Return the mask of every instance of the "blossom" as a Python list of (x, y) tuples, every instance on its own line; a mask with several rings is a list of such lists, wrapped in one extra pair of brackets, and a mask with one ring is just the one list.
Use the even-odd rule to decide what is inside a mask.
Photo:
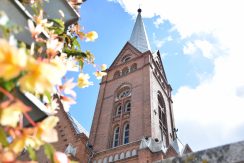
[(35, 26), (32, 20), (29, 19), (28, 22), (28, 26), (33, 39), (37, 40), (38, 37), (40, 33), (44, 30), (42, 26), (39, 24)]
[(0, 12), (0, 25), (3, 25), (4, 26), (8, 23), (9, 19), (5, 12), (1, 11)]
[(26, 136), (18, 136), (20, 137), (16, 137), (13, 141), (9, 146), (9, 147), (14, 153), (18, 154), (19, 153), (24, 149), (25, 145)]
[(31, 58), (28, 63), (27, 66), (27, 74), (26, 74), (19, 80), (19, 84), (21, 89), (26, 91), (35, 92), (42, 94), (46, 91), (51, 92), (52, 92), (54, 84), (55, 85), (61, 83), (61, 79), (65, 74), (66, 72), (64, 66), (60, 63), (51, 60), (50, 62), (44, 61), (36, 61), (35, 59)]
[(5, 101), (0, 104), (0, 124), (4, 126), (7, 126), (16, 127), (18, 123), (23, 112), (25, 112), (29, 111), (29, 107), (28, 109), (24, 104), (19, 101), (14, 102), (10, 101)]
[(0, 78), (2, 78), (5, 80), (9, 80), (18, 76), (22, 70), (24, 70), (25, 67), (27, 62), (27, 56), (24, 49), (19, 49), (19, 50), (12, 46), (6, 41), (2, 39), (0, 39)]
[[(50, 102), (45, 104), (47, 108), (49, 113), (52, 114), (52, 115), (57, 113), (57, 109), (59, 109), (59, 104), (57, 99), (52, 99)], [(43, 97), (48, 98), (46, 96)]]
[(86, 34), (86, 41), (93, 41), (98, 38), (98, 36), (97, 32), (93, 31), (89, 32)]
[(3, 151), (2, 149), (2, 152), (0, 148), (0, 162), (14, 162), (15, 161), (17, 156), (15, 156), (17, 155), (12, 152), (14, 151), (6, 151), (8, 150)]
[(94, 75), (95, 75), (97, 79), (100, 79), (104, 76), (108, 74), (105, 72), (100, 71), (96, 71), (95, 73), (94, 71)]
[(43, 15), (44, 11), (42, 10), (40, 10), (39, 13), (40, 14), (36, 16), (36, 15), (32, 18), (35, 20), (36, 24), (42, 26), (43, 28), (47, 27), (51, 27), (53, 24), (53, 22), (48, 23), (48, 20), (47, 19), (43, 19)]
[(67, 56), (67, 54), (65, 53), (61, 53), (61, 55), (59, 56), (55, 56), (54, 60), (56, 60), (56, 61), (61, 63), (65, 66), (67, 71), (73, 71), (78, 72), (79, 68), (77, 64), (77, 59), (76, 61), (75, 57), (71, 57), (71, 55), (68, 59)]
[(78, 84), (74, 83), (73, 82), (74, 79), (72, 77), (71, 79), (64, 83), (63, 85), (59, 86), (59, 90), (64, 92), (65, 94), (72, 95), (70, 96), (76, 97), (76, 94), (74, 90), (71, 90)]
[(43, 140), (45, 142), (50, 143), (57, 142), (58, 140), (58, 136), (57, 132), (54, 128), (59, 120), (58, 117), (53, 116), (49, 116), (40, 123), (38, 125), (38, 129), (37, 136), (40, 136), (41, 140)]
[(107, 69), (107, 65), (106, 64), (102, 64), (101, 66), (101, 70), (104, 71)]
[(70, 163), (70, 162), (66, 154), (61, 152), (58, 152), (58, 151), (54, 153), (54, 162), (57, 163)]
[(89, 87), (87, 86), (93, 85), (93, 83), (88, 81), (90, 77), (88, 74), (80, 73), (78, 79), (78, 86), (81, 88)]
[(66, 96), (60, 96), (61, 102), (65, 111), (68, 112), (70, 107), (70, 105), (76, 104), (76, 102), (73, 98)]
[(46, 42), (46, 46), (47, 48), (46, 53), (49, 58), (52, 58), (58, 54), (58, 52), (62, 50), (64, 44), (57, 39), (50, 39)]

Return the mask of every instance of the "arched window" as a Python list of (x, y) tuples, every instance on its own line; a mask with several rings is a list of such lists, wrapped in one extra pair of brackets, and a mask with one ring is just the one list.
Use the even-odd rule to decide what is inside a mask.
[(137, 64), (135, 62), (134, 65), (133, 63), (130, 69), (132, 73), (134, 71), (137, 69)]
[(114, 78), (113, 76), (114, 79), (119, 78), (120, 74), (120, 71), (116, 71), (114, 74)]
[(131, 93), (130, 87), (126, 86), (122, 88), (121, 88), (118, 93), (117, 96), (119, 99), (129, 96)]
[(126, 112), (130, 112), (131, 108), (131, 102), (129, 101), (128, 100), (125, 104), (124, 111)]
[(124, 62), (126, 62), (130, 60), (131, 59), (131, 55), (127, 55), (123, 57), (121, 61)]
[(115, 116), (119, 116), (121, 114), (122, 110), (122, 106), (120, 105), (119, 104), (116, 108)]
[(122, 75), (127, 75), (129, 73), (129, 69), (130, 68), (126, 67), (122, 70)]
[(119, 145), (119, 127), (117, 127), (114, 129), (113, 138), (113, 147), (115, 147)]
[(123, 136), (123, 144), (128, 144), (129, 142), (129, 124), (128, 123), (124, 125)]
[(158, 100), (158, 109), (159, 121), (159, 125), (161, 132), (161, 139), (164, 143), (166, 145), (168, 144), (167, 135), (167, 123), (166, 108), (164, 100), (162, 95), (161, 92), (158, 92), (158, 96), (157, 94)]

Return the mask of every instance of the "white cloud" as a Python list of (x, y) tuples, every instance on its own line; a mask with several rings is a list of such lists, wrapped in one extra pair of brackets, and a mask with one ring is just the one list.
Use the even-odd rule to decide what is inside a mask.
[(154, 32), (153, 35), (153, 43), (155, 44), (156, 48), (160, 49), (163, 45), (165, 42), (165, 41), (166, 40), (157, 38), (156, 34)]
[(173, 36), (168, 36), (164, 38), (157, 38), (159, 37), (155, 35), (157, 34), (153, 33), (153, 42), (157, 49), (160, 49), (165, 43), (173, 40), (172, 37)]
[(160, 16), (159, 18), (157, 18), (154, 22), (155, 27), (158, 28), (159, 28), (160, 24), (164, 23), (163, 22), (163, 20)]
[(210, 41), (204, 40), (195, 40), (192, 42), (188, 42), (183, 48), (183, 50), (184, 54), (191, 55), (196, 55), (199, 50), (203, 56), (209, 59), (213, 59), (215, 51), (214, 45), (209, 42)]
[(170, 41), (174, 41), (173, 40), (172, 36), (169, 36), (166, 38), (168, 42)]
[(183, 48), (183, 53), (187, 55), (194, 55), (196, 53), (197, 49), (196, 45), (191, 42), (188, 42)]
[[(140, 3), (143, 17), (159, 17), (163, 20), (169, 20), (173, 26), (172, 30), (177, 30), (180, 34), (181, 38), (186, 40), (195, 35), (201, 36), (207, 33), (217, 40), (219, 44), (214, 44), (209, 40), (192, 40), (184, 46), (183, 52), (193, 55), (196, 51), (200, 50), (203, 56), (212, 60), (214, 64), (213, 74), (204, 79), (194, 88), (183, 86), (177, 91), (174, 97), (174, 106), (176, 123), (185, 135), (183, 136), (190, 145), (199, 149), (206, 148), (210, 146), (217, 145), (239, 140), (244, 138), (243, 127), (244, 129), (244, 102), (243, 89), (244, 77), (243, 73), (244, 69), (244, 48), (243, 44), (244, 40), (244, 21), (243, 17), (244, 13), (242, 0), (237, 0), (233, 1), (227, 0), (186, 0), (182, 1), (174, 0), (166, 1), (168, 0), (133, 0), (120, 0), (118, 1), (125, 10), (127, 12), (134, 16)], [(193, 122), (197, 131), (193, 131), (191, 127)], [(224, 51), (218, 49), (226, 49)], [(192, 141), (196, 144), (191, 144)]]

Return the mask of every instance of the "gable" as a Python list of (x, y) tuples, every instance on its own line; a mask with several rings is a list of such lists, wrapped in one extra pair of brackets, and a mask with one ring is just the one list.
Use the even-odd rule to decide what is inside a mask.
[(125, 62), (132, 59), (137, 57), (143, 54), (144, 53), (142, 53), (139, 51), (128, 42), (127, 42), (118, 55), (115, 59), (111, 66), (109, 67), (111, 68), (117, 65), (123, 64)]
[(186, 143), (184, 150), (183, 149), (183, 154), (185, 154), (193, 152), (189, 145), (187, 144)]
[(158, 67), (162, 74), (164, 79), (167, 81), (167, 79), (163, 64), (160, 53), (158, 50), (157, 52), (156, 52), (152, 54), (153, 58), (154, 61), (156, 65), (154, 66)]
[(170, 145), (167, 150), (165, 156), (166, 154), (166, 158), (173, 157), (179, 156), (178, 155), (178, 154), (172, 146)]

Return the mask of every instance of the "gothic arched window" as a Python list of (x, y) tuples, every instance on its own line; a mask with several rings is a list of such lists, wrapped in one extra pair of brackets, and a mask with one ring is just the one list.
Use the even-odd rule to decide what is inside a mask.
[(126, 62), (130, 60), (131, 59), (131, 55), (127, 55), (123, 57), (121, 61), (124, 62)]
[(114, 78), (113, 76), (114, 79), (119, 78), (120, 74), (120, 71), (116, 71), (114, 74)]
[(129, 73), (129, 69), (130, 68), (127, 67), (123, 68), (122, 73), (122, 75), (127, 75)]
[(119, 99), (129, 96), (131, 92), (130, 87), (126, 86), (122, 88), (121, 88), (118, 93), (117, 96)]
[(115, 116), (119, 116), (121, 114), (122, 110), (122, 106), (120, 105), (119, 104), (116, 108)]
[(127, 122), (124, 126), (123, 133), (123, 144), (128, 144), (129, 142), (129, 125)]
[(128, 100), (125, 104), (124, 111), (126, 112), (130, 112), (131, 108), (131, 102), (129, 101)]
[(115, 147), (119, 145), (119, 127), (118, 126), (114, 129), (113, 136), (113, 147)]
[(137, 69), (137, 64), (135, 62), (131, 67), (130, 69), (132, 73), (134, 71)]

